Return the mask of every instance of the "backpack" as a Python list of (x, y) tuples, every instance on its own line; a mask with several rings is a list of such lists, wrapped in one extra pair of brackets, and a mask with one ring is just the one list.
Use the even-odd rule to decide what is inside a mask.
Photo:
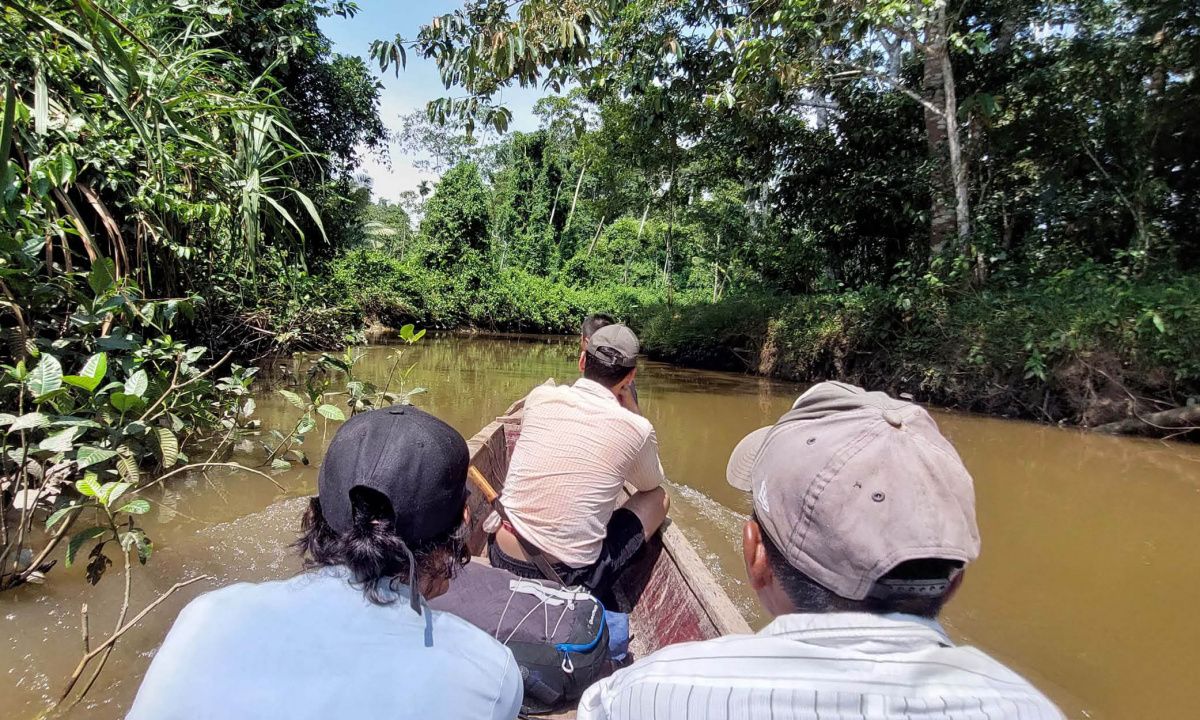
[(451, 582), (449, 592), (428, 602), (432, 608), (456, 615), (487, 632), (510, 649), (520, 669), (524, 686), (523, 712), (529, 714), (548, 713), (578, 699), (586, 688), (612, 671), (609, 655), (609, 635), (604, 608), (597, 599), (582, 589), (564, 588), (548, 581), (527, 579), (473, 560)]

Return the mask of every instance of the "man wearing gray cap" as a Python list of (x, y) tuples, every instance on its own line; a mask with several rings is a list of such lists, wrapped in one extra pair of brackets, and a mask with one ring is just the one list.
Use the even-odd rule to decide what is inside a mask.
[[(500, 501), (504, 522), (488, 549), (492, 565), (526, 577), (547, 577), (567, 585), (582, 585), (601, 595), (666, 518), (668, 503), (653, 425), (638, 413), (632, 394), (639, 344), (635, 334), (625, 325), (613, 324), (596, 329), (579, 355), (579, 368), (583, 376), (572, 385), (537, 387), (525, 400), (521, 434), (512, 455)], [(625, 482), (638, 491), (620, 507), (616, 507)]]
[(665, 647), (588, 689), (581, 701), (578, 718), (880, 718), (1062, 718), (1061, 712), (1028, 682), (979, 650), (955, 646), (935, 619), (962, 581), (964, 567), (978, 556), (980, 545), (972, 480), (955, 451), (922, 407), (847, 384), (828, 382), (813, 386), (772, 426), (752, 432), (737, 445), (728, 464), (727, 478), (734, 487), (752, 492), (753, 514), (743, 530), (743, 553), (750, 585), (774, 620), (758, 633)]

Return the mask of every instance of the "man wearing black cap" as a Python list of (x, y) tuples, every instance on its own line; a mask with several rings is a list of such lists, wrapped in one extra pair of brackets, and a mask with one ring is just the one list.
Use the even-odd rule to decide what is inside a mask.
[[(632, 391), (640, 343), (632, 331), (624, 325), (610, 324), (594, 331), (580, 355), (579, 366), (583, 376), (571, 386), (540, 386), (525, 401), (521, 435), (513, 453), (500, 502), (507, 517), (488, 550), (492, 565), (529, 578), (548, 574), (539, 565), (548, 565), (565, 585), (582, 585), (601, 595), (665, 519), (669, 505), (653, 425), (637, 413)], [(617, 508), (624, 483), (632, 485), (638, 492)]]
[(414, 408), (399, 406), (356, 415), (341, 427), (328, 448), (318, 481), (318, 497), (311, 499), (297, 544), (308, 571), (285, 581), (234, 585), (196, 598), (180, 614), (149, 669), (128, 717), (132, 720), (220, 718), (514, 718), (520, 707), (523, 681), (510, 651), (484, 632), (457, 617), (430, 609), (424, 600), (444, 594), (456, 569), (466, 561), (461, 532), (465, 511), (468, 448), (459, 434), (437, 418)]

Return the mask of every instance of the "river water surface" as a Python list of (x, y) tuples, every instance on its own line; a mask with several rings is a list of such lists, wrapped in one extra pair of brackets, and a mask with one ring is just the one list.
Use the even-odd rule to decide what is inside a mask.
[[(936, 411), (935, 416), (975, 477), (983, 551), (943, 620), (956, 640), (976, 645), (1021, 672), (1058, 703), (1071, 718), (1197, 717), (1200, 713), (1200, 625), (1194, 608), (1200, 589), (1200, 447), (1093, 435), (1018, 422)], [(157, 548), (147, 567), (135, 568), (132, 613), (178, 581), (201, 574), (213, 576), (176, 594), (123, 637), (96, 686), (70, 717), (106, 719), (122, 717), (159, 642), (186, 601), (203, 591), (236, 581), (278, 578), (294, 573), (299, 565), (285, 547), (295, 535), (305, 496), (315, 491), (316, 463), (273, 473), (285, 491), (246, 473), (216, 472), (185, 479), (151, 496), (155, 506), (145, 525)], [(741, 578), (740, 531), (749, 500), (724, 484), (724, 468), (731, 449), (746, 432), (775, 421), (804, 387), (793, 384), (646, 362), (638, 373), (642, 409), (656, 427), (673, 498), (672, 516), (755, 628), (766, 622)], [(60, 689), (81, 655), (80, 606), (87, 603), (93, 638), (106, 636), (114, 623), (123, 587), (116, 567), (94, 589), (86, 584), (82, 565), (54, 568), (45, 584), (0, 594), (0, 718), (34, 718)], [(438, 336), (405, 350), (405, 364), (417, 362), (408, 385), (429, 388), (415, 403), (445, 419), (468, 436), (545, 378), (574, 379), (576, 344), (558, 339), (496, 339)], [(261, 397), (258, 413), (266, 426), (285, 430), (295, 422), (295, 410), (274, 393)], [(368, 347), (357, 373), (382, 385), (395, 347)], [(307, 449), (315, 460), (335, 428), (311, 432)], [(233, 458), (251, 464), (256, 456), (246, 453)]]

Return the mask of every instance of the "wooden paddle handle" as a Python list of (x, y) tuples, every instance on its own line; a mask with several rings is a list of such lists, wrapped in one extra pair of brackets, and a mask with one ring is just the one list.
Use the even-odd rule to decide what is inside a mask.
[(499, 494), (495, 491), (487, 480), (475, 466), (471, 465), (468, 469), (468, 478), (483, 495), (486, 501), (490, 504), (494, 503)]

